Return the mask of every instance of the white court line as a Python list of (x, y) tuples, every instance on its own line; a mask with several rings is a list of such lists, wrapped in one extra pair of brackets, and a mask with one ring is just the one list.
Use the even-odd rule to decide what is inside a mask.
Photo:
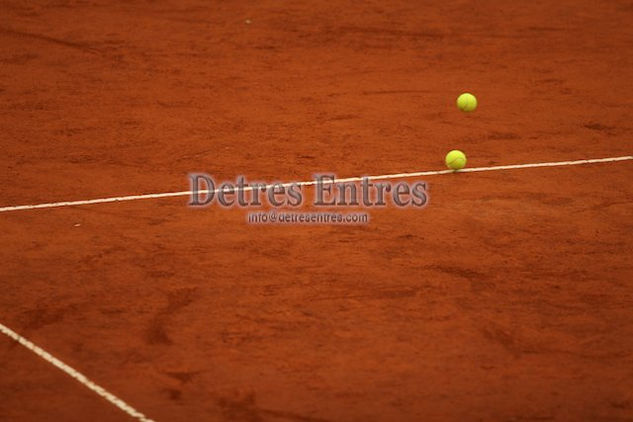
[(87, 388), (91, 390), (124, 412), (129, 416), (144, 422), (153, 422), (153, 420), (148, 418), (142, 413), (138, 411), (128, 404), (92, 381), (84, 375), (53, 356), (49, 353), (4, 325), (0, 323), (0, 332), (5, 335), (14, 340), (49, 363), (53, 365), (82, 384)]
[[(130, 416), (144, 422), (153, 422), (153, 421), (114, 395), (95, 383), (79, 372), (64, 363), (30, 341), (0, 323), (0, 332), (14, 340), (46, 361), (64, 372)], [(72, 201), (16, 206), (1, 207), (0, 212), (4, 212), (48, 208), (64, 207), (138, 200), (185, 196), (192, 195), (192, 191), (124, 196), (88, 200)], [(607, 158), (525, 164), (486, 167), (468, 168), (460, 170), (459, 173), (465, 173), (545, 167), (567, 166), (633, 160), (633, 155)], [(453, 170), (440, 170), (372, 176), (366, 177), (371, 180), (397, 179), (453, 173)], [(328, 184), (363, 181), (363, 176), (323, 181)], [(298, 182), (296, 184), (300, 186), (316, 185), (316, 181), (312, 181)], [(295, 183), (284, 183), (283, 186), (290, 186)], [(200, 193), (209, 193), (209, 190), (201, 190)], [(253, 188), (246, 187), (244, 191), (249, 191)], [(213, 193), (219, 192), (216, 188)]]
[[(0, 207), (0, 212), (20, 211), (27, 210), (97, 204), (150, 199), (187, 196), (191, 195), (193, 191), (182, 191), (180, 192), (175, 192), (151, 194), (144, 194), (96, 199), (59, 202), (28, 205), (10, 206)], [(633, 156), (616, 157), (570, 161), (550, 162), (496, 166), (488, 167), (467, 168), (457, 171), (457, 173), (465, 173), (519, 169), (545, 167), (569, 166), (587, 164), (613, 162), (633, 160)], [(444, 174), (455, 173), (453, 170), (438, 170), (434, 171), (428, 171), (394, 174), (371, 176), (365, 176), (370, 180), (398, 179), (425, 176), (440, 175)], [(332, 180), (323, 180), (324, 185), (337, 183), (352, 182), (361, 182), (364, 177), (352, 177)], [(308, 186), (315, 185), (317, 181), (313, 181), (295, 182), (291, 182), (282, 184), (285, 188), (294, 184), (301, 186)], [(252, 187), (244, 187), (244, 192), (251, 191)], [(207, 190), (200, 190), (199, 193), (211, 193)], [(218, 193), (219, 189), (215, 189), (212, 193)], [(265, 187), (270, 187), (273, 185), (268, 185)]]

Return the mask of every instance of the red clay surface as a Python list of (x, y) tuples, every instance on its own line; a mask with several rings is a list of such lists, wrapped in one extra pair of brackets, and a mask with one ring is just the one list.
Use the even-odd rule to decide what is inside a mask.
[[(0, 251), (0, 320), (157, 421), (250, 421), (633, 420), (633, 166), (630, 162), (428, 177), (432, 201), (426, 209), (370, 209), (372, 222), (364, 226), (256, 226), (245, 224), (246, 210), (189, 209), (180, 198), (0, 214), (3, 247)], [(465, 150), (470, 167), (632, 155), (633, 6), (630, 1), (434, 1), (321, 2), (93, 1), (4, 2), (0, 10), (0, 167), (0, 206), (187, 190), (187, 172), (201, 170), (227, 180), (242, 174), (253, 180), (310, 180), (312, 173), (328, 171), (343, 177), (438, 169), (448, 149)], [(0, 420), (127, 420), (125, 414), (3, 335), (0, 339)], [(468, 116), (457, 111), (453, 100), (463, 90), (477, 94), (481, 108)]]

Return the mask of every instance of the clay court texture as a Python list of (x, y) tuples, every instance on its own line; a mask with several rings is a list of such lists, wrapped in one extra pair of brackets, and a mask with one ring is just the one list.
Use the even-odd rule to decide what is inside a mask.
[[(344, 1), (33, 1), (3, 0), (0, 4), (0, 234), (0, 421), (90, 420), (229, 421), (633, 421), (633, 53), (633, 4), (629, 1)], [(430, 199), (424, 207), (349, 208), (346, 212), (367, 212), (372, 219), (366, 224), (248, 224), (247, 213), (270, 208), (189, 207), (187, 195), (163, 195), (189, 191), (189, 173), (203, 172), (221, 180), (304, 182), (326, 171), (342, 178), (394, 175), (389, 181), (426, 182)], [(451, 149), (464, 150), (469, 160), (464, 172), (445, 172), (444, 155)], [(476, 111), (462, 114), (454, 103), (461, 92), (473, 92), (480, 103)], [(603, 161), (540, 166), (607, 158)], [(301, 211), (316, 211), (309, 203)]]

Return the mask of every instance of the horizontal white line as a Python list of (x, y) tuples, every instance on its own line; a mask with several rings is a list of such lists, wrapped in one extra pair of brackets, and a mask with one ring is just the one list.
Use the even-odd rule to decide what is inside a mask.
[(10, 338), (14, 340), (49, 363), (53, 365), (80, 383), (124, 412), (129, 416), (144, 422), (154, 422), (142, 413), (136, 410), (128, 404), (92, 381), (84, 375), (53, 356), (49, 353), (4, 325), (0, 323), (0, 332)]
[[(465, 173), (519, 169), (545, 167), (567, 166), (633, 160), (633, 156), (622, 156), (618, 157), (569, 161), (550, 162), (483, 167), (467, 168), (458, 171), (448, 170), (439, 170), (372, 176), (365, 176), (370, 180), (375, 180), (396, 179), (447, 174), (452, 173)], [(29, 205), (8, 206), (0, 207), (0, 212), (20, 211), (27, 210), (97, 204), (150, 199), (187, 196), (191, 195), (193, 191), (176, 192), (135, 195), (84, 200), (58, 202)], [(350, 182), (358, 182), (362, 181), (364, 177), (353, 177), (331, 180), (324, 180), (323, 183), (328, 184)], [(311, 181), (283, 183), (283, 186), (287, 187), (295, 184), (301, 186), (307, 186), (316, 185), (316, 180)], [(206, 190), (200, 190), (199, 193), (210, 193)], [(247, 187), (243, 191), (249, 191), (253, 188)], [(212, 192), (218, 193), (217, 189)]]

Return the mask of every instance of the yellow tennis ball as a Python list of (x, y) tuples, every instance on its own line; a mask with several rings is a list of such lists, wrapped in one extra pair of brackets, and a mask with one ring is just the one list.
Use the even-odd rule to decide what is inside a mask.
[(475, 96), (469, 93), (463, 93), (458, 97), (456, 102), (459, 109), (464, 112), (470, 112), (474, 111), (477, 107), (477, 100)]
[(445, 162), (448, 168), (452, 170), (459, 170), (464, 168), (466, 164), (466, 158), (465, 154), (461, 151), (457, 150), (452, 150), (446, 155)]

